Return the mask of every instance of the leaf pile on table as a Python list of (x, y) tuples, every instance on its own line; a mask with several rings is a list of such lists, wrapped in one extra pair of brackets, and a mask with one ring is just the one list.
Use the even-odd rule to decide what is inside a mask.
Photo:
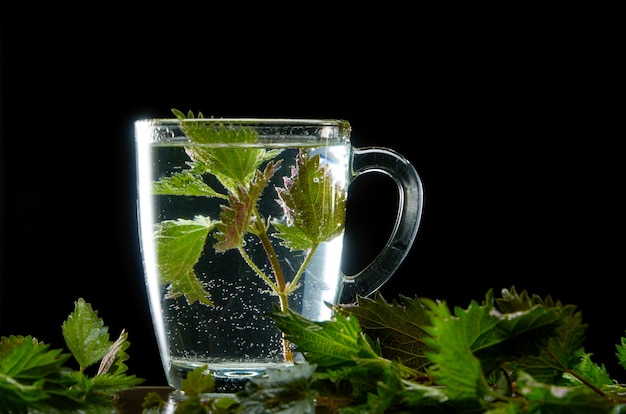
[[(269, 315), (303, 359), (288, 368), (268, 371), (266, 376), (251, 379), (243, 390), (233, 395), (207, 397), (215, 383), (205, 366), (192, 371), (183, 382), (184, 399), (175, 408), (176, 414), (205, 413), (480, 413), (497, 414), (534, 413), (626, 413), (626, 385), (618, 383), (584, 348), (586, 326), (577, 307), (515, 290), (512, 286), (497, 299), (490, 289), (482, 302), (472, 301), (467, 308), (450, 307), (443, 301), (401, 296), (389, 303), (378, 293), (372, 298), (359, 298), (354, 306), (333, 306), (333, 318), (327, 321), (311, 321), (291, 310), (281, 311), (277, 308)], [(69, 353), (55, 349), (31, 336), (3, 336), (0, 340), (0, 407), (3, 413), (110, 413), (115, 407), (118, 393), (141, 384), (145, 380), (126, 373), (128, 335), (124, 330), (114, 342), (109, 340), (108, 329), (90, 306), (82, 298), (75, 302), (75, 309), (61, 327)], [(148, 393), (143, 406), (144, 414), (158, 413), (167, 403), (157, 395)], [(615, 345), (617, 362), (626, 369), (626, 338)]]

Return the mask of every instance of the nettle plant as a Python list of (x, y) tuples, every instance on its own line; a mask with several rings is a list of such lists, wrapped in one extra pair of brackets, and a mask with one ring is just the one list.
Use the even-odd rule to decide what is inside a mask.
[[(160, 179), (154, 183), (153, 192), (159, 195), (214, 197), (223, 200), (219, 218), (197, 215), (191, 219), (164, 220), (156, 225), (158, 262), (161, 283), (167, 286), (167, 298), (184, 296), (189, 304), (199, 302), (207, 306), (213, 306), (212, 296), (194, 270), (212, 233), (214, 251), (222, 253), (235, 248), (246, 263), (267, 285), (272, 293), (277, 296), (281, 311), (289, 310), (289, 296), (300, 286), (299, 282), (320, 243), (332, 240), (344, 230), (347, 193), (334, 182), (327, 166), (320, 162), (320, 155), (311, 156), (300, 150), (289, 177), (284, 177), (284, 186), (275, 188), (277, 196), (276, 202), (283, 208), (284, 220), (262, 216), (257, 206), (262, 194), (267, 188), (272, 177), (282, 164), (282, 159), (275, 159), (283, 150), (257, 147), (258, 133), (251, 128), (223, 124), (212, 128), (206, 126), (203, 121), (180, 123), (190, 142), (185, 151), (189, 158), (188, 169)], [(305, 258), (291, 279), (287, 280), (275, 248), (275, 242), (290, 249), (304, 252)], [(271, 266), (270, 274), (255, 263), (244, 247), (250, 234), (259, 239)], [(191, 111), (187, 115), (173, 108), (174, 115), (180, 120), (204, 118), (201, 112), (196, 118)], [(216, 189), (207, 184), (206, 176), (213, 176), (223, 187)], [(285, 358), (292, 361), (290, 348), (284, 343)], [(209, 144), (244, 144), (236, 148), (209, 145)], [(335, 192), (335, 197), (322, 196)]]

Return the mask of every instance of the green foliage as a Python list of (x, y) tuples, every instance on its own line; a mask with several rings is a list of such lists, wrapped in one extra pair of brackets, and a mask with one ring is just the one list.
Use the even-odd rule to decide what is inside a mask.
[[(424, 370), (429, 363), (424, 353), (428, 348), (424, 340), (428, 335), (425, 328), (431, 325), (428, 312), (419, 299), (411, 299), (401, 295), (399, 298), (401, 302), (395, 301), (389, 304), (378, 292), (374, 298), (360, 298), (358, 306), (344, 306), (341, 310), (345, 313), (351, 314), (356, 316), (364, 333), (370, 337), (378, 339), (383, 353), (391, 360), (402, 360), (405, 366), (418, 370)], [(394, 321), (394, 325), (388, 325), (390, 320)]]
[(58, 384), (60, 380), (58, 374), (71, 354), (61, 354), (62, 350), (49, 350), (49, 345), (41, 343), (37, 339), (30, 336), (25, 337), (19, 336), (11, 336), (0, 338), (0, 406), (4, 407), (17, 413), (26, 413), (29, 407), (40, 407), (48, 396), (44, 389), (46, 378), (50, 378), (52, 384)]
[[(526, 351), (516, 362), (517, 368), (522, 369), (541, 382), (556, 384), (563, 380), (559, 373), (567, 370), (578, 364), (584, 352), (583, 346), (587, 325), (582, 322), (582, 316), (573, 305), (562, 305), (560, 301), (554, 302), (549, 296), (544, 300), (536, 296), (529, 297), (525, 291), (518, 295), (514, 288), (502, 290), (502, 297), (497, 302), (499, 307), (514, 315), (518, 311), (535, 312), (536, 315), (541, 315), (542, 310), (550, 311), (557, 319), (555, 325), (544, 319), (551, 317), (543, 314), (546, 332), (541, 329), (529, 332), (537, 339), (533, 341), (523, 341), (522, 344), (528, 343), (537, 348), (537, 352)], [(514, 354), (514, 352), (505, 348), (499, 352)], [(551, 329), (556, 329), (556, 334), (548, 334)]]
[(167, 195), (203, 196), (206, 197), (222, 197), (222, 195), (213, 189), (204, 182), (201, 175), (196, 174), (190, 171), (186, 171), (184, 172), (175, 174), (169, 177), (162, 177), (159, 181), (154, 183), (153, 188), (154, 194)]
[[(456, 308), (454, 317), (445, 313), (449, 311), (444, 303), (437, 304), (427, 301), (433, 314), (434, 328), (430, 330), (434, 338), (428, 338), (427, 343), (439, 354), (432, 357), (436, 360), (446, 353), (446, 349), (439, 349), (442, 343), (448, 343), (456, 336), (461, 337), (468, 352), (463, 353), (467, 357), (476, 358), (480, 370), (488, 375), (504, 363), (510, 361), (516, 361), (520, 365), (525, 358), (533, 358), (547, 344), (543, 343), (554, 334), (559, 316), (558, 308), (545, 308), (541, 306), (535, 306), (525, 311), (517, 311), (513, 313), (502, 313), (494, 309), (492, 292), (490, 290), (482, 306), (473, 300), (467, 310)], [(551, 367), (566, 369), (566, 364), (552, 360)], [(561, 348), (556, 346), (548, 351), (555, 351), (561, 355)], [(563, 346), (569, 346), (567, 341)], [(550, 354), (550, 360), (555, 359)], [(458, 355), (452, 357), (458, 359)], [(541, 368), (545, 365), (540, 363)]]
[[(472, 342), (481, 334), (486, 334), (493, 332), (494, 322), (488, 319), (486, 314), (479, 311), (471, 312), (476, 309), (474, 301), (468, 312), (473, 318), (454, 317), (445, 302), (439, 302), (425, 301), (432, 313), (432, 326), (425, 329), (432, 336), (425, 338), (425, 342), (433, 349), (427, 355), (434, 365), (430, 368), (430, 376), (439, 384), (446, 387), (446, 394), (451, 400), (463, 402), (467, 401), (477, 404), (489, 393), (489, 387), (482, 368), (480, 359), (472, 352)], [(494, 337), (489, 339), (495, 342), (498, 338)]]
[[(224, 414), (240, 412), (239, 402), (234, 398), (229, 395), (217, 396), (208, 396), (213, 390), (215, 385), (215, 381), (209, 373), (206, 365), (197, 367), (187, 374), (187, 376), (182, 382), (180, 391), (184, 392), (184, 397), (181, 401), (177, 402), (174, 412), (176, 414), (201, 414), (205, 413)], [(149, 392), (144, 398), (142, 405), (142, 414), (161, 414), (168, 403), (156, 392)]]
[[(468, 307), (451, 310), (444, 301), (401, 297), (399, 302), (387, 303), (380, 294), (373, 299), (360, 298), (356, 307), (338, 307), (331, 321), (311, 322), (292, 312), (278, 312), (273, 315), (279, 327), (309, 362), (318, 362), (311, 386), (318, 394), (317, 400), (339, 408), (338, 413), (420, 412), (433, 413), (626, 413), (625, 386), (613, 382), (603, 366), (595, 364), (581, 346), (586, 328), (574, 306), (530, 296), (524, 290), (520, 295), (512, 288), (503, 290), (503, 297), (495, 301), (491, 289), (481, 304), (473, 300)], [(376, 351), (367, 344), (382, 343)], [(401, 351), (395, 349), (404, 343), (408, 345)], [(623, 352), (623, 343), (617, 350)]]
[(158, 414), (162, 412), (163, 408), (167, 405), (167, 401), (162, 398), (160, 394), (154, 391), (151, 391), (146, 394), (142, 403), (142, 414)]
[(202, 413), (211, 406), (201, 400), (201, 394), (213, 391), (214, 385), (215, 384), (214, 380), (210, 375), (206, 375), (207, 366), (200, 366), (189, 372), (187, 376), (182, 382), (181, 391), (185, 393), (186, 397), (184, 400), (179, 403), (176, 412), (179, 414), (183, 414)]
[(209, 233), (215, 226), (215, 222), (206, 217), (197, 216), (192, 220), (179, 219), (164, 221), (156, 225), (157, 252), (159, 257), (159, 272), (162, 283), (168, 285), (167, 298), (174, 298), (184, 295), (190, 304), (197, 300), (211, 307), (210, 293), (204, 289), (204, 285), (196, 276), (193, 268), (201, 256), (206, 239)]
[(614, 384), (604, 365), (598, 365), (591, 360), (591, 354), (583, 353), (583, 354), (577, 363), (571, 369), (572, 373), (577, 375), (575, 377), (569, 374), (565, 375), (562, 381), (557, 381), (560, 383), (569, 385), (579, 383), (578, 378), (584, 378), (587, 383), (598, 388), (604, 386)]
[(74, 311), (62, 325), (62, 332), (66, 345), (79, 365), (81, 373), (87, 367), (92, 365), (103, 358), (110, 348), (112, 344), (109, 340), (108, 329), (98, 315), (84, 299), (80, 298), (75, 303), (75, 307)]
[(626, 369), (626, 331), (624, 337), (621, 338), (621, 344), (616, 345), (617, 352), (616, 354), (618, 358), (620, 365)]
[[(283, 245), (296, 250), (304, 250), (313, 248), (320, 243), (330, 240), (341, 233), (344, 227), (346, 200), (346, 193), (341, 191), (333, 192), (333, 181), (326, 168), (320, 165), (320, 156), (309, 157), (305, 152), (300, 151), (296, 166), (292, 171), (291, 178), (286, 180), (285, 187), (277, 189), (280, 202), (287, 216), (286, 224), (274, 221), (274, 225), (279, 232), (274, 236), (283, 240)], [(335, 200), (330, 200), (331, 194), (336, 194), (340, 197)]]
[(291, 342), (298, 345), (298, 350), (302, 352), (309, 362), (325, 368), (349, 365), (353, 365), (356, 360), (372, 358), (376, 360), (379, 356), (363, 334), (356, 318), (349, 318), (338, 313), (333, 320), (317, 322), (309, 320), (290, 310), (282, 312), (276, 312), (272, 314), (277, 326), (285, 333), (285, 337)]
[(237, 407), (238, 412), (265, 414), (273, 413), (290, 414), (315, 414), (315, 398), (317, 394), (312, 387), (313, 375), (316, 367), (305, 362), (294, 366), (291, 370), (269, 369), (264, 377), (251, 378), (243, 391), (238, 394), (239, 403)]
[(596, 393), (593, 389), (583, 386), (571, 386), (567, 387), (541, 383), (526, 373), (522, 373), (518, 379), (518, 384), (520, 395), (524, 397), (525, 412), (538, 413), (548, 412), (549, 413), (571, 413), (575, 414), (606, 413), (622, 413), (626, 412), (626, 400), (623, 399), (617, 404), (609, 398), (603, 398)]
[[(89, 304), (80, 297), (75, 303), (74, 309), (62, 326), (64, 340), (71, 353), (63, 353), (63, 349), (50, 349), (50, 345), (44, 343), (30, 336), (10, 336), (0, 338), (0, 413), (56, 412), (78, 412), (84, 410), (113, 409), (112, 396), (120, 391), (131, 388), (143, 382), (143, 379), (125, 375), (127, 368), (123, 362), (129, 358), (125, 351), (130, 346), (124, 330), (115, 342), (109, 342), (108, 329)], [(84, 371), (100, 361), (98, 372), (92, 376), (88, 376)], [(72, 369), (67, 364), (72, 355), (80, 367), (78, 371)]]
[(203, 393), (211, 392), (213, 390), (215, 383), (214, 379), (209, 375), (204, 375), (208, 367), (206, 366), (202, 366), (196, 368), (188, 374), (186, 378), (182, 382), (181, 390), (188, 395), (199, 395)]

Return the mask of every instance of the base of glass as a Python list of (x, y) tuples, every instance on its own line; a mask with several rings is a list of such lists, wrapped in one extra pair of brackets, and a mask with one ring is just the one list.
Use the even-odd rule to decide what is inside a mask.
[(234, 393), (244, 388), (246, 383), (252, 378), (258, 377), (264, 375), (265, 370), (234, 369), (229, 369), (227, 370), (211, 370), (211, 373), (214, 379), (215, 383), (214, 391), (218, 393)]
[(208, 367), (207, 373), (211, 374), (215, 382), (215, 386), (213, 392), (218, 394), (229, 393), (235, 393), (244, 389), (247, 382), (252, 378), (263, 376), (268, 369), (278, 369), (293, 365), (293, 363), (279, 362), (257, 363), (244, 362), (228, 363), (205, 363), (185, 361), (177, 361), (170, 366), (169, 379), (170, 385), (177, 389), (181, 388), (183, 379), (187, 376), (190, 371), (200, 366), (204, 366)]

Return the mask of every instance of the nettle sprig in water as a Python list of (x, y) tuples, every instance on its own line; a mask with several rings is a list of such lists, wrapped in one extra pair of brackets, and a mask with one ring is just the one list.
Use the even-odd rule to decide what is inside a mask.
[[(326, 165), (321, 163), (319, 155), (311, 156), (300, 150), (289, 177), (285, 177), (283, 187), (276, 188), (277, 202), (283, 209), (284, 220), (262, 216), (256, 206), (275, 172), (281, 167), (282, 160), (276, 158), (283, 149), (267, 149), (256, 146), (259, 139), (256, 130), (244, 126), (221, 124), (209, 128), (204, 121), (191, 122), (187, 121), (180, 124), (190, 142), (184, 149), (190, 160), (189, 169), (155, 181), (153, 190), (156, 194), (221, 198), (223, 202), (219, 218), (198, 215), (191, 219), (166, 220), (156, 225), (159, 270), (162, 284), (167, 285), (168, 298), (184, 296), (189, 304), (197, 302), (213, 307), (211, 296), (204, 283), (197, 275), (194, 268), (200, 258), (211, 233), (214, 239), (213, 248), (219, 254), (233, 249), (238, 251), (245, 262), (267, 285), (278, 298), (281, 310), (289, 310), (289, 295), (299, 287), (299, 281), (319, 245), (339, 235), (344, 229), (346, 193), (334, 183)], [(306, 257), (293, 276), (288, 280), (281, 265), (272, 238), (289, 249), (304, 251)], [(270, 275), (253, 261), (244, 247), (246, 238), (251, 235), (259, 239), (272, 269)], [(173, 108), (174, 115), (181, 120), (198, 119), (203, 118), (202, 112), (195, 118), (192, 112), (185, 114)], [(206, 176), (213, 176), (223, 187), (217, 190), (207, 184)], [(285, 343), (285, 358), (291, 359), (289, 348)], [(238, 146), (213, 145), (226, 143)]]

